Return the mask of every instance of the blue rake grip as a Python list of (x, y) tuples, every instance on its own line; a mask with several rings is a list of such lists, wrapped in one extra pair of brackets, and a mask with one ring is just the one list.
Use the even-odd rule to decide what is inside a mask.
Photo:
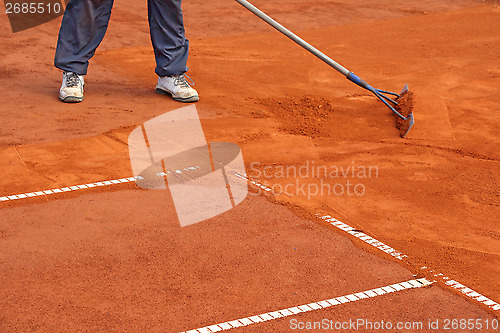
[(396, 110), (393, 105), (397, 105), (399, 104), (396, 101), (389, 97), (384, 94), (400, 97), (404, 92), (408, 91), (408, 85), (406, 84), (400, 94), (384, 90), (374, 88), (366, 82), (352, 72), (351, 72), (345, 77), (352, 82), (365, 89), (371, 92), (385, 104), (395, 114), (403, 120), (408, 121), (409, 125), (408, 130), (404, 133), (403, 138), (408, 133), (414, 124), (414, 120), (413, 113), (405, 117)]
[(386, 106), (390, 108), (392, 112), (393, 112), (403, 120), (407, 120), (411, 117), (410, 122), (413, 118), (412, 114), (407, 117), (405, 117), (398, 112), (389, 102), (397, 105), (398, 103), (394, 100), (382, 94), (387, 94), (392, 95), (397, 97), (401, 97), (401, 94), (408, 90), (408, 85), (405, 86), (400, 94), (384, 90), (374, 88), (367, 83), (367, 82), (363, 80), (352, 72), (351, 72), (345, 77), (352, 82), (365, 89), (371, 92), (381, 100)]

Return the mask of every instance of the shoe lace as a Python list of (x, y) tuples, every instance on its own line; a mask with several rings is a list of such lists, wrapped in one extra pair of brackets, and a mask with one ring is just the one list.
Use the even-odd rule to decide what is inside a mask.
[[(174, 77), (174, 84), (175, 86), (179, 86), (185, 88), (190, 88), (188, 87), (195, 84), (193, 80), (186, 74), (181, 74)], [(190, 82), (189, 83), (186, 79), (186, 77), (188, 78)]]
[(75, 73), (69, 73), (67, 72), (66, 82), (66, 86), (69, 87), (77, 87), (81, 82), (79, 76)]

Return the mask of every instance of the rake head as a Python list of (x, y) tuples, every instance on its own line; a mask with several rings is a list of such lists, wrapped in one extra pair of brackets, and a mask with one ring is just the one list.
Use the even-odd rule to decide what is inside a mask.
[[(409, 91), (407, 83), (400, 94), (383, 90), (372, 88), (371, 91), (387, 106), (392, 110), (396, 117), (396, 126), (400, 132), (400, 136), (404, 138), (412, 127), (414, 123), (414, 119), (412, 110), (414, 105), (413, 97), (413, 93)], [(387, 96), (389, 95), (396, 97), (395, 99)]]
[(350, 72), (346, 77), (346, 78), (365, 89), (370, 91), (374, 94), (397, 116), (396, 121), (396, 127), (400, 130), (400, 135), (403, 139), (414, 124), (414, 119), (412, 111), (414, 103), (413, 100), (413, 93), (408, 90), (408, 85), (406, 84), (400, 94), (384, 90), (374, 88), (367, 83), (352, 72)]
[(401, 137), (404, 138), (414, 124), (414, 117), (412, 112), (414, 105), (414, 94), (408, 90), (408, 86), (406, 84), (405, 87), (398, 98), (396, 100), (397, 104), (396, 109), (399, 113), (407, 119), (403, 119), (396, 115), (396, 127), (399, 129)]

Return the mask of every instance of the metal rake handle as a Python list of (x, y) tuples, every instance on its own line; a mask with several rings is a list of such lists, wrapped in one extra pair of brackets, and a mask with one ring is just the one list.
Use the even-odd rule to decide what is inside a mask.
[(245, 0), (234, 0), (243, 6), (263, 20), (298, 44), (311, 53), (341, 73), (345, 76), (348, 76), (351, 72), (347, 69), (339, 64), (311, 45), (302, 39), (279, 23), (263, 12), (252, 4)]
[[(395, 109), (394, 105), (398, 105), (397, 101), (385, 95), (390, 95), (398, 97), (402, 96), (399, 94), (384, 90), (374, 88), (359, 77), (332, 59), (289, 30), (266, 14), (246, 0), (234, 0), (283, 34), (314, 55), (339, 72), (344, 75), (347, 79), (361, 87), (371, 92), (385, 104), (395, 114), (403, 120), (410, 120), (413, 125), (413, 119), (412, 115), (405, 117)], [(403, 91), (408, 89), (406, 85)]]

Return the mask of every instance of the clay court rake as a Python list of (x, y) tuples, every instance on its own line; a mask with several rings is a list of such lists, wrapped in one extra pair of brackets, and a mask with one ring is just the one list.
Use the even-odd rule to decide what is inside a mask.
[(389, 91), (375, 88), (370, 85), (352, 72), (330, 58), (283, 26), (246, 0), (234, 0), (292, 40), (317, 57), (342, 74), (350, 81), (371, 92), (391, 110), (397, 117), (396, 122), (396, 126), (400, 131), (400, 136), (404, 138), (414, 124), (413, 110), (413, 95), (408, 89), (407, 84), (399, 94)]

